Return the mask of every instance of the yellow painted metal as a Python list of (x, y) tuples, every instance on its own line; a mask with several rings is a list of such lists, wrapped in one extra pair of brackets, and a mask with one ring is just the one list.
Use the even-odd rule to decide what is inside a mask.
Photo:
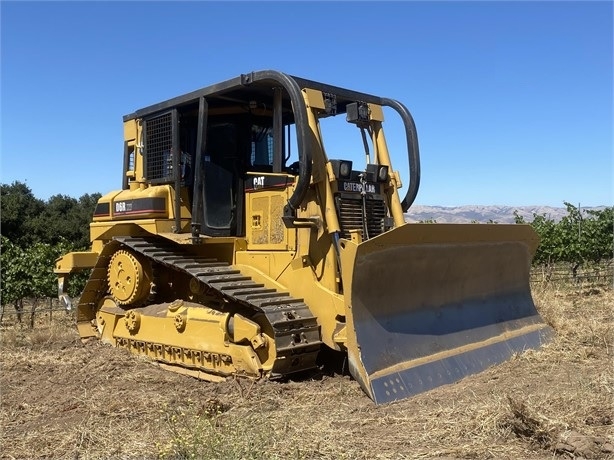
[(149, 269), (140, 262), (134, 254), (124, 250), (119, 250), (113, 254), (108, 267), (108, 280), (110, 293), (119, 305), (134, 305), (145, 301), (149, 293), (152, 277)]
[[(143, 236), (148, 234), (153, 235), (164, 233), (168, 234), (175, 233), (174, 193), (172, 188), (168, 185), (161, 185), (153, 187), (139, 188), (135, 190), (126, 190), (111, 192), (103, 196), (97, 203), (102, 204), (108, 204), (110, 211), (108, 216), (95, 216), (90, 226), (90, 239), (94, 242), (107, 241), (116, 236)], [(181, 231), (186, 233), (190, 229), (191, 215), (189, 208), (187, 191), (183, 190), (181, 201)], [(145, 200), (149, 203), (155, 202), (158, 209), (164, 203), (163, 211), (146, 209), (135, 212), (121, 212), (120, 209), (126, 209), (124, 203), (134, 203), (136, 200)]]
[(404, 215), (398, 191), (401, 185), (397, 180), (398, 176), (393, 169), (383, 130), (381, 121), (371, 121), (374, 140), (376, 146), (377, 158), (378, 164), (389, 166), (389, 179), (386, 185), (385, 190), (390, 209), (390, 212), (394, 220), (395, 227), (399, 227), (405, 223)]
[(97, 337), (95, 330), (95, 325), (88, 321), (77, 321), (77, 331), (81, 340), (85, 342), (93, 338)]
[(95, 315), (90, 324), (89, 331), (85, 322), (78, 322), (79, 331), (82, 338), (87, 337), (92, 334), (100, 338), (102, 342), (113, 345), (115, 345), (115, 341), (113, 337), (113, 332), (118, 321), (122, 319), (126, 312), (126, 310), (119, 308), (114, 300), (109, 297), (105, 297), (98, 303), (100, 304)]
[(128, 149), (133, 151), (133, 167), (126, 172), (129, 179), (129, 190), (136, 190), (140, 188), (146, 188), (144, 169), (143, 152), (143, 132), (142, 121), (139, 119), (132, 119), (124, 122), (124, 140), (128, 147)]
[(308, 107), (312, 109), (325, 110), (325, 106), (324, 99), (323, 95), (321, 91), (308, 88), (303, 88), (303, 94), (304, 98)]
[[(71, 253), (58, 260), (55, 271), (62, 277), (82, 268), (95, 268), (91, 287), (78, 311), (78, 327), (81, 338), (97, 336), (106, 342), (152, 358), (186, 374), (215, 381), (234, 374), (262, 377), (271, 371), (277, 354), (271, 326), (263, 313), (239, 314), (231, 302), (204, 292), (208, 289), (195, 280), (177, 280), (183, 275), (161, 264), (157, 268), (176, 301), (146, 305), (153, 279), (149, 263), (122, 249), (114, 237), (155, 235), (185, 246), (188, 255), (226, 262), (256, 283), (303, 300), (319, 323), (322, 342), (334, 349), (348, 352), (352, 374), (375, 401), (388, 400), (410, 392), (403, 377), (438, 378), (429, 370), (452, 359), (494, 348), (543, 331), (545, 327), (535, 312), (528, 287), (528, 267), (538, 241), (528, 226), (405, 224), (398, 191), (402, 186), (399, 173), (393, 169), (383, 128), (384, 114), (381, 106), (369, 103), (369, 123), (375, 163), (389, 166), (389, 178), (384, 187), (390, 216), (394, 218), (394, 229), (374, 238), (363, 240), (360, 230), (350, 231), (351, 240), (342, 240), (338, 267), (333, 235), (341, 230), (334, 199), (338, 184), (327, 156), (319, 121), (325, 106), (323, 91), (306, 88), (301, 91), (307, 107), (308, 148), (312, 157), (311, 185), (296, 212), (298, 226), (284, 226), (283, 208), (294, 191), (295, 175), (256, 173), (261, 176), (289, 179), (283, 187), (246, 190), (244, 206), (244, 235), (233, 237), (203, 237), (195, 244), (190, 233), (191, 211), (187, 188), (180, 189), (181, 207), (176, 211), (173, 185), (151, 185), (144, 178), (143, 129), (141, 120), (128, 120), (124, 125), (124, 141), (133, 153), (134, 167), (128, 173), (128, 189), (109, 193), (100, 199), (101, 210), (108, 204), (108, 216), (101, 212), (90, 226), (92, 251), (84, 253)], [(246, 109), (233, 102), (229, 107), (212, 107), (208, 116), (244, 113)], [(140, 199), (157, 204), (127, 213), (122, 204)], [(498, 324), (493, 318), (518, 308), (524, 313)], [(432, 324), (440, 324), (445, 333), (438, 335)], [(180, 229), (175, 228), (175, 214), (180, 213)], [(263, 110), (259, 116), (272, 116), (271, 110)]]
[[(253, 321), (238, 315), (207, 308), (201, 305), (181, 300), (171, 303), (159, 304), (125, 310), (118, 307), (117, 303), (109, 298), (105, 298), (97, 314), (98, 333), (103, 341), (127, 349), (133, 353), (147, 356), (161, 362), (175, 365), (168, 369), (183, 371), (174, 367), (179, 366), (190, 369), (190, 374), (209, 380), (215, 380), (217, 376), (244, 375), (254, 377), (261, 377), (272, 368), (276, 352), (268, 345), (274, 342), (270, 335), (270, 331)], [(233, 323), (234, 337), (228, 329), (229, 320)]]
[(93, 222), (99, 222), (112, 221), (113, 218), (110, 210), (112, 206), (114, 198), (122, 191), (118, 190), (104, 194), (98, 201), (98, 206), (107, 205), (109, 210), (107, 214), (95, 214), (93, 217)]
[(250, 343), (255, 350), (267, 346), (269, 342), (267, 336), (262, 334), (260, 325), (253, 321), (237, 313), (230, 320), (232, 324), (231, 338), (234, 343)]
[[(236, 256), (236, 262), (234, 266), (244, 274), (250, 276), (255, 282), (264, 284), (266, 287), (288, 292), (294, 297), (304, 299), (321, 328), (322, 341), (335, 350), (342, 350), (345, 346), (345, 331), (342, 331), (344, 325), (342, 319), (345, 315), (344, 297), (334, 291), (336, 282), (332, 272), (334, 266), (328, 267), (323, 260), (313, 259), (306, 255), (291, 252), (247, 251), (237, 251)], [(328, 260), (335, 260), (331, 255)]]
[(303, 90), (303, 95), (308, 109), (307, 114), (308, 122), (311, 135), (311, 146), (313, 162), (312, 176), (312, 180), (316, 185), (319, 200), (325, 220), (327, 229), (329, 233), (340, 232), (340, 227), (336, 211), (335, 204), (327, 167), (328, 159), (325, 152), (319, 123), (316, 113), (324, 108), (323, 96), (321, 92), (313, 90)]
[(362, 231), (359, 229), (353, 229), (351, 230), (350, 231), (350, 240), (354, 243), (358, 245), (358, 244), (362, 243), (363, 239), (362, 238)]
[[(168, 235), (171, 240), (170, 235), (174, 233), (175, 224), (173, 220), (167, 219), (162, 220), (156, 219), (135, 219), (131, 221), (111, 222), (95, 222), (90, 225), (90, 234), (94, 244), (98, 241), (108, 241), (117, 236), (136, 236), (159, 235)], [(188, 220), (182, 219), (182, 225), (184, 228), (190, 225)], [(178, 240), (186, 240), (185, 233), (184, 236), (177, 237)]]
[(256, 177), (267, 177), (286, 178), (288, 185), (278, 189), (258, 189), (246, 191), (246, 238), (249, 250), (287, 250), (295, 246), (295, 232), (284, 225), (282, 218), (284, 208), (292, 192), (294, 177), (285, 175), (262, 173), (249, 173), (247, 178)]
[(127, 142), (131, 141), (135, 141), (137, 138), (137, 120), (135, 119), (130, 119), (132, 120), (125, 121), (124, 124), (124, 140)]
[(379, 105), (370, 103), (368, 104), (369, 110), (369, 119), (372, 121), (384, 122), (384, 116), (382, 107)]
[(342, 351), (345, 347), (345, 332), (341, 333), (345, 325), (346, 310), (344, 303), (344, 296), (325, 286), (318, 279), (318, 274), (311, 266), (284, 271), (279, 280), (294, 297), (303, 298), (312, 313), (316, 317), (321, 329), (321, 339), (328, 347)]
[[(92, 222), (113, 222), (112, 226), (118, 221), (135, 221), (139, 224), (150, 219), (161, 221), (168, 220), (170, 227), (174, 227), (175, 209), (174, 189), (169, 185), (159, 185), (111, 192), (103, 196), (97, 203), (102, 204), (107, 204), (109, 208), (109, 215), (96, 215)], [(188, 231), (191, 217), (191, 210), (189, 205), (188, 192), (184, 188), (181, 192), (181, 212), (182, 231)], [(126, 206), (132, 206), (136, 202), (155, 203), (155, 208), (152, 206), (126, 211)], [(92, 241), (100, 236), (92, 236)]]
[[(338, 293), (339, 290), (337, 284), (339, 283), (335, 250), (331, 234), (335, 227), (331, 228), (326, 220), (326, 216), (322, 215), (322, 208), (317, 197), (309, 197), (311, 198), (305, 207), (305, 211), (300, 213), (303, 217), (319, 217), (322, 223), (318, 228), (298, 233), (303, 237), (299, 244), (299, 250), (305, 250), (313, 266), (314, 272), (319, 282), (328, 289)], [(338, 221), (333, 224), (337, 225)]]
[(236, 252), (234, 266), (241, 270), (244, 274), (251, 277), (255, 282), (263, 284), (267, 287), (274, 288), (282, 291), (286, 291), (286, 286), (276, 281), (293, 260), (292, 253), (285, 251), (259, 251), (249, 250), (247, 251), (240, 251)]
[(89, 269), (94, 267), (98, 258), (99, 254), (98, 252), (90, 251), (86, 251), (82, 252), (71, 252), (57, 259), (55, 264), (54, 273), (59, 274), (68, 274), (86, 269)]
[(528, 277), (531, 259), (539, 241), (531, 227), (515, 225), (441, 224), (407, 224), (360, 244), (345, 240), (341, 241), (341, 258), (344, 287), (349, 290), (345, 297), (347, 316), (348, 353), (351, 372), (370, 396), (379, 403), (408, 396), (455, 380), (507, 359), (511, 353), (538, 346), (551, 332), (538, 315), (531, 297)]

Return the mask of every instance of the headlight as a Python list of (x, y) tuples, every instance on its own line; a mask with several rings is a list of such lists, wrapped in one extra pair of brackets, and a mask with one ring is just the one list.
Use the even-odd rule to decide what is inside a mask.
[(388, 166), (379, 166), (378, 172), (377, 174), (377, 178), (379, 182), (383, 182), (387, 181), (388, 177)]
[(343, 161), (345, 162), (341, 162), (339, 169), (340, 176), (345, 177), (349, 177), (351, 173), (352, 167), (351, 163), (347, 162)]
[(349, 179), (351, 175), (352, 171), (352, 161), (344, 160), (330, 160), (334, 174), (337, 179)]
[(366, 166), (367, 180), (374, 182), (385, 182), (389, 179), (388, 171), (389, 167), (385, 165), (369, 164)]

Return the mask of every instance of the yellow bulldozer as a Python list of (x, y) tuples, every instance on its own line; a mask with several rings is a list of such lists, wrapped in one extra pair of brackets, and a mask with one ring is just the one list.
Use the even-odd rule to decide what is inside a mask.
[[(248, 73), (124, 115), (123, 189), (105, 194), (96, 205), (91, 226), (91, 251), (67, 253), (56, 263), (60, 299), (70, 308), (72, 301), (65, 292), (71, 273), (88, 269), (92, 272), (77, 304), (77, 328), (82, 339), (95, 338), (154, 360), (169, 369), (211, 381), (240, 376), (251, 378), (283, 378), (325, 364), (329, 356), (343, 356), (346, 368), (377, 404), (405, 398), (478, 372), (528, 348), (537, 348), (553, 333), (536, 312), (529, 287), (529, 269), (539, 238), (527, 225), (406, 223), (404, 215), (416, 197), (421, 176), (416, 128), (408, 108), (395, 100), (312, 81), (272, 70)], [(384, 113), (400, 118), (409, 171), (405, 197), (400, 197), (401, 177), (393, 165), (383, 129)], [(336, 143), (326, 149), (325, 123)]]

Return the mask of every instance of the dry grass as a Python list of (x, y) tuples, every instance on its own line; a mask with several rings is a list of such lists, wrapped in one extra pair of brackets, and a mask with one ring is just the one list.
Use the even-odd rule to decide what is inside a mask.
[(13, 351), (27, 349), (38, 351), (77, 345), (79, 342), (78, 335), (74, 327), (74, 314), (67, 312), (54, 312), (54, 317), (50, 320), (47, 313), (39, 315), (36, 325), (32, 330), (24, 323), (17, 323), (5, 319), (0, 330), (0, 348), (3, 350), (9, 350)]
[(614, 304), (611, 293), (611, 289), (603, 287), (593, 287), (589, 285), (585, 287), (569, 288), (556, 288), (543, 287), (535, 289), (533, 293), (536, 304), (544, 320), (556, 330), (558, 335), (557, 345), (563, 347), (561, 351), (565, 350), (570, 351), (579, 347), (583, 352), (590, 353), (605, 348), (605, 352), (609, 354), (614, 337), (614, 324), (613, 320)]
[(96, 343), (78, 345), (75, 332), (59, 319), (50, 326), (42, 324), (32, 331), (3, 328), (0, 338), (2, 403), (0, 417), (3, 458), (303, 458), (346, 459), (403, 458), (547, 459), (556, 458), (612, 458), (614, 382), (612, 364), (614, 294), (611, 289), (589, 288), (534, 288), (535, 301), (545, 320), (556, 329), (556, 338), (542, 349), (517, 355), (512, 360), (464, 380), (407, 400), (376, 407), (349, 377), (312, 375), (302, 381), (281, 383), (239, 380), (213, 384), (166, 372), (146, 361)]

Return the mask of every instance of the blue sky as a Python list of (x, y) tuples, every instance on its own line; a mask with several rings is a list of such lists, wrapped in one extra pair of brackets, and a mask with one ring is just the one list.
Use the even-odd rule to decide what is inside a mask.
[[(400, 100), (410, 109), (417, 124), (423, 174), (416, 204), (451, 206), (470, 204), (493, 205), (563, 205), (563, 200), (587, 206), (612, 205), (613, 147), (613, 2), (174, 2), (2, 2), (1, 7), (1, 182), (25, 181), (37, 197), (46, 199), (55, 194), (75, 196), (121, 188), (122, 146), (122, 116), (142, 107), (251, 71), (271, 68), (308, 78)], [(395, 166), (407, 178), (403, 136), (395, 120), (389, 120), (387, 135)], [(334, 129), (327, 137), (329, 157), (344, 158), (357, 143), (346, 144)]]

